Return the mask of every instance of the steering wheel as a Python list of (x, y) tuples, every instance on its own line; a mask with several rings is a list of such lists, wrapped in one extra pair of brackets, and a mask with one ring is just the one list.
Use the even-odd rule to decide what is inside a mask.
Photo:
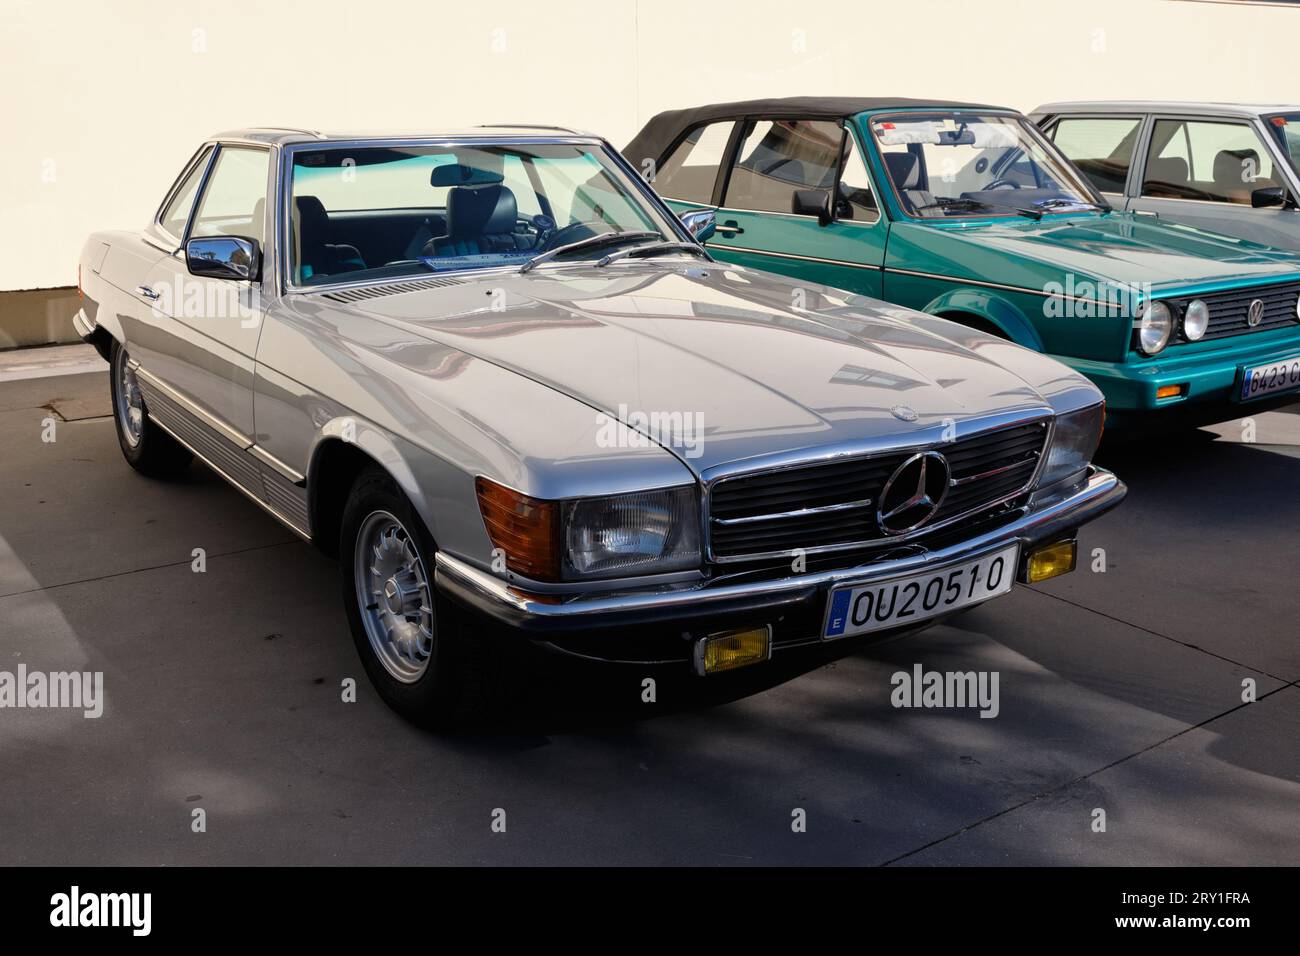
[(1022, 188), (1020, 184), (1010, 179), (1004, 178), (998, 178), (982, 187), (983, 192), (1003, 188), (1007, 188), (1018, 189)]

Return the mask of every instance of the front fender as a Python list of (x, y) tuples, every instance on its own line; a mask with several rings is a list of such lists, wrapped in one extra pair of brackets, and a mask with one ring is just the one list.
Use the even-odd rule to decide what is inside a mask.
[(1042, 340), (1033, 324), (1017, 306), (1006, 298), (991, 291), (971, 289), (956, 289), (945, 293), (927, 304), (922, 310), (930, 314), (944, 316), (969, 315), (990, 323), (1016, 344), (1041, 352), (1045, 351)]
[[(337, 444), (350, 446), (375, 462), (389, 474), (420, 516), (429, 532), (440, 545), (447, 539), (463, 544), (462, 529), (444, 527), (441, 519), (448, 510), (448, 502), (454, 502), (457, 507), (451, 514), (458, 514), (465, 504), (474, 502), (472, 478), (466, 479), (441, 460), (399, 439), (395, 439), (378, 426), (358, 416), (342, 415), (330, 419), (316, 432), (308, 458), (307, 485), (309, 496), (313, 496), (331, 483), (322, 479), (322, 465), (328, 456), (324, 453)], [(475, 541), (481, 548), (486, 542), (486, 534), (480, 530)], [(308, 503), (310, 512), (315, 516), (317, 503), (314, 499)], [(466, 481), (466, 487), (451, 487)]]

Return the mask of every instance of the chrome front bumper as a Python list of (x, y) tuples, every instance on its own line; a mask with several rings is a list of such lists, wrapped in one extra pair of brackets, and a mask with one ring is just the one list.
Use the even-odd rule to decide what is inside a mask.
[(436, 554), (436, 583), (441, 592), (512, 627), (535, 633), (617, 627), (686, 618), (711, 617), (743, 612), (774, 611), (812, 599), (836, 585), (884, 579), (967, 558), (1019, 540), (1024, 546), (1049, 541), (1073, 531), (1121, 503), (1128, 488), (1111, 472), (1091, 466), (1084, 481), (1054, 496), (1032, 502), (1025, 512), (997, 529), (934, 551), (852, 567), (730, 584), (703, 581), (618, 592), (607, 591), (575, 597), (561, 603), (548, 603), (514, 589), (507, 581), (443, 553)]

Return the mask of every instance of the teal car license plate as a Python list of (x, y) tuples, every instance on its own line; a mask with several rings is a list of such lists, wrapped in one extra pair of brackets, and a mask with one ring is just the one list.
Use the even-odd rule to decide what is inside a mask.
[(1300, 357), (1244, 369), (1239, 399), (1244, 401), (1279, 392), (1300, 388)]
[(1018, 565), (1019, 544), (1013, 544), (999, 550), (959, 564), (884, 581), (838, 587), (831, 592), (822, 638), (829, 640), (923, 621), (1006, 593), (1012, 589)]

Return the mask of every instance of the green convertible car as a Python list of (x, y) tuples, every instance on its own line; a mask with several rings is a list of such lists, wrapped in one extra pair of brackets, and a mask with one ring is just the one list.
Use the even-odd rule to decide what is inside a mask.
[(1105, 392), (1111, 424), (1206, 424), (1295, 399), (1300, 386), (1300, 257), (1280, 250), (1112, 209), (1090, 183), (1029, 120), (1014, 110), (981, 105), (888, 98), (795, 98), (728, 103), (662, 113), (654, 117), (623, 151), (718, 258), (880, 298), (963, 323), (1056, 357), (1091, 378)]

